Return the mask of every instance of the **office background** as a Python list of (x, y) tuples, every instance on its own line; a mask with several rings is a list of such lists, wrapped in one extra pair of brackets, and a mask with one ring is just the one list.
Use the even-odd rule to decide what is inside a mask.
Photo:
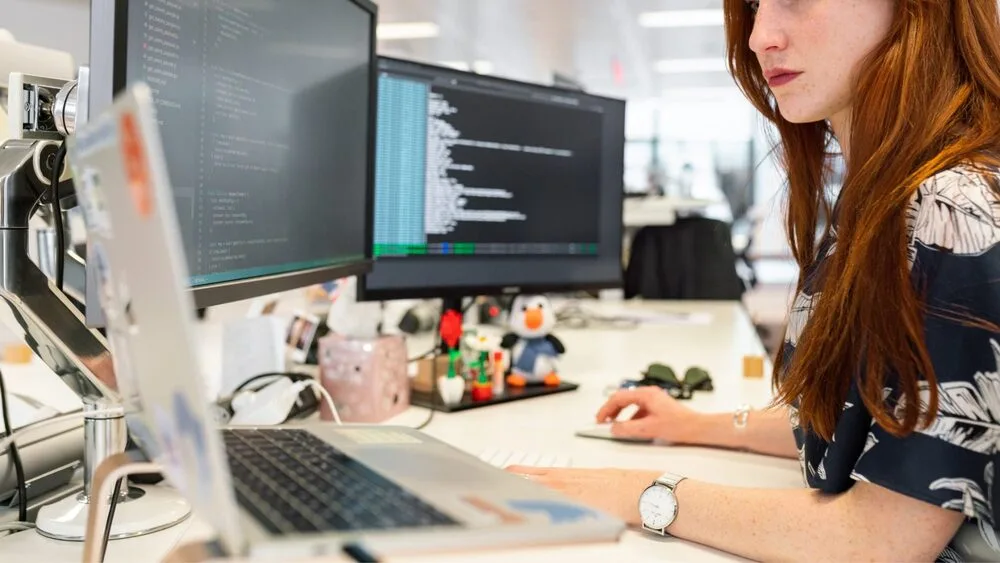
[[(752, 237), (750, 251), (760, 285), (744, 297), (757, 324), (778, 327), (784, 320), (788, 289), (798, 273), (789, 256), (780, 215), (783, 178), (769, 152), (771, 143), (759, 116), (738, 91), (725, 69), (721, 0), (380, 0), (379, 54), (450, 66), (460, 69), (548, 84), (555, 80), (578, 84), (589, 92), (628, 99), (625, 187), (632, 194), (651, 192), (718, 201), (706, 214), (725, 220), (742, 219), (734, 227), (737, 246)], [(69, 51), (80, 65), (89, 61), (88, 25), (89, 0), (0, 0), (1, 27), (8, 29), (18, 41)]]
[[(614, 223), (612, 234), (597, 241), (609, 271), (616, 272), (620, 256), (605, 257), (618, 241), (619, 177), (630, 203), (649, 203), (641, 220), (629, 220), (630, 204), (624, 207), (625, 242), (637, 249), (642, 232), (673, 236), (684, 252), (664, 252), (657, 262), (670, 264), (662, 278), (696, 269), (705, 274), (686, 286), (712, 286), (713, 297), (673, 294), (657, 285), (647, 298), (688, 300), (692, 302), (616, 304), (613, 298), (583, 305), (576, 299), (546, 307), (569, 333), (565, 382), (545, 383), (552, 391), (577, 390), (552, 399), (562, 410), (545, 410), (547, 434), (527, 431), (539, 403), (515, 402), (500, 409), (473, 409), (462, 419), (423, 411), (416, 383), (423, 366), (438, 366), (436, 359), (421, 360), (432, 336), (424, 333), (408, 339), (402, 359), (416, 358), (417, 374), (403, 373), (414, 380), (400, 424), (423, 430), (486, 461), (482, 435), (474, 440), (470, 429), (504, 429), (503, 434), (486, 439), (500, 449), (517, 446), (511, 455), (490, 456), (491, 465), (535, 457), (532, 451), (542, 451), (583, 467), (609, 459), (611, 443), (568, 440), (610, 386), (658, 361), (667, 361), (681, 371), (691, 365), (715, 379), (717, 392), (697, 393), (696, 407), (727, 412), (739, 404), (764, 405), (770, 396), (766, 355), (750, 320), (737, 302), (704, 303), (701, 299), (744, 299), (760, 333), (773, 345), (786, 313), (789, 285), (795, 277), (781, 231), (781, 177), (768, 153), (769, 141), (753, 109), (743, 100), (725, 71), (720, 2), (602, 0), (381, 0), (378, 54), (543, 84), (576, 85), (590, 93), (628, 99), (624, 170), (620, 170), (622, 112), (609, 112), (613, 135), (602, 135), (604, 159), (613, 160), (602, 180), (602, 226)], [(20, 41), (71, 52), (78, 64), (102, 65), (101, 53), (86, 35), (90, 0), (0, 0), (1, 25)], [(218, 318), (246, 313), (213, 305), (198, 329), (207, 373), (227, 375), (226, 333)], [(727, 483), (759, 486), (775, 474), (708, 459), (689, 465), (680, 459), (676, 470), (697, 474), (720, 472)], [(733, 266), (733, 247), (748, 245), (759, 283), (749, 291), (733, 291), (731, 270), (718, 285), (708, 277)], [(12, 534), (5, 546), (9, 553), (37, 553), (35, 534)], [(722, 222), (676, 220), (651, 217), (673, 199), (676, 203), (706, 201), (709, 205), (667, 206), (665, 215), (706, 215)], [(632, 534), (622, 544), (625, 551), (651, 552), (662, 547)], [(798, 480), (800, 470), (791, 461), (779, 468), (781, 487)], [(291, 307), (330, 306), (309, 292), (303, 292)], [(649, 458), (631, 460), (632, 464), (673, 465), (671, 460), (653, 459), (663, 452), (649, 449)], [(120, 553), (162, 538), (152, 537), (111, 547)], [(198, 524), (170, 531), (193, 539), (204, 528)], [(45, 558), (77, 548), (67, 544), (46, 544), (54, 549)], [(278, 7), (283, 0), (233, 0)], [(676, 555), (686, 561), (697, 548), (685, 546)], [(454, 312), (460, 305), (454, 297), (441, 294)], [(477, 315), (493, 315), (494, 306), (476, 308)], [(299, 348), (302, 334), (292, 330), (289, 337)], [(133, 6), (156, 5), (158, 0), (137, 0)], [(432, 367), (426, 379), (438, 382)], [(252, 62), (254, 73), (264, 69)]]

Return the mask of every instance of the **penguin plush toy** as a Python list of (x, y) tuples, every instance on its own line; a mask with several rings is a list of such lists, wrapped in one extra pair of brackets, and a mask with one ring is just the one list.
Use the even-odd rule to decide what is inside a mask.
[(559, 386), (560, 380), (557, 371), (557, 358), (565, 352), (565, 347), (551, 332), (556, 324), (556, 315), (549, 300), (544, 296), (518, 296), (513, 302), (509, 319), (510, 332), (504, 336), (500, 346), (510, 351), (511, 360), (507, 384), (513, 387), (523, 387), (530, 384), (543, 384), (547, 386)]

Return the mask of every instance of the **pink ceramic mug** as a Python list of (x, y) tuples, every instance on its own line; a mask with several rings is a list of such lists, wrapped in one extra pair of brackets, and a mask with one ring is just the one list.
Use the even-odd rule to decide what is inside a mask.
[[(385, 336), (374, 339), (354, 339), (334, 334), (330, 334), (319, 341), (319, 359), (321, 370), (321, 383), (330, 394), (343, 422), (366, 423), (377, 423), (382, 422), (406, 410), (410, 402), (410, 383), (407, 371), (407, 352), (404, 339), (400, 336)], [(327, 404), (322, 404), (320, 412), (322, 420), (333, 420)]]

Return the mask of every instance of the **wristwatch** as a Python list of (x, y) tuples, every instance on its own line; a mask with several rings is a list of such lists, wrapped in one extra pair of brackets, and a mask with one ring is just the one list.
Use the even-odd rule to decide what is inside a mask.
[(639, 499), (639, 511), (643, 529), (661, 535), (667, 535), (666, 529), (671, 525), (678, 515), (678, 504), (675, 492), (677, 487), (684, 477), (670, 473), (665, 473), (644, 490)]

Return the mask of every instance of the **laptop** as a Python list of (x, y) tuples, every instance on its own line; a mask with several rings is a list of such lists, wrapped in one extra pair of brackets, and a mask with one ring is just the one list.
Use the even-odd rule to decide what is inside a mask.
[(194, 305), (186, 286), (187, 270), (151, 90), (142, 83), (121, 92), (110, 109), (79, 129), (67, 145), (89, 238), (91, 259), (97, 260), (101, 295), (119, 386), (132, 434), (145, 453), (162, 465), (165, 477), (219, 533), (213, 547), (225, 555), (286, 559), (337, 554), (359, 549), (378, 557), (545, 545), (616, 541), (626, 526), (620, 520), (575, 502), (529, 480), (505, 472), (412, 428), (376, 425), (340, 425), (322, 422), (271, 428), (220, 428), (210, 413), (195, 342)]

